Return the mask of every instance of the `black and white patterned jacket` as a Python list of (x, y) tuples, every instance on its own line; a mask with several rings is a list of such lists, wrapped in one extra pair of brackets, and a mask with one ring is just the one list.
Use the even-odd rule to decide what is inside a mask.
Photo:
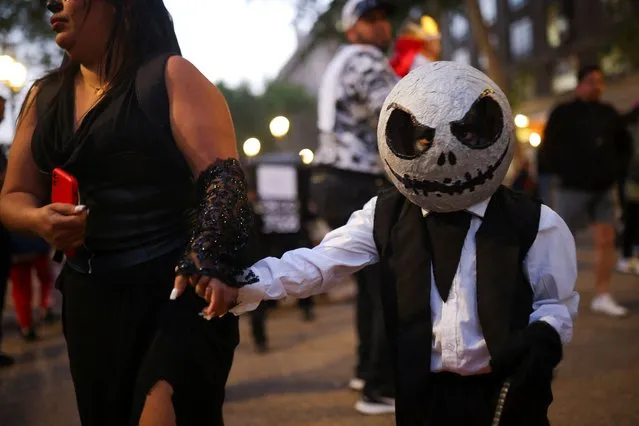
[(313, 162), (318, 165), (324, 165), (344, 170), (380, 175), (384, 173), (377, 147), (377, 124), (383, 102), (398, 80), (383, 53), (373, 46), (355, 44), (342, 47), (327, 69), (320, 86), (318, 112), (318, 125), (320, 132), (319, 146)]

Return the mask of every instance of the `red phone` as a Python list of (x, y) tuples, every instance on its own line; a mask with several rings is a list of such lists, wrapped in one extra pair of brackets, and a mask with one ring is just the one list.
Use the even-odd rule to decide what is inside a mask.
[[(55, 168), (52, 173), (52, 182), (51, 199), (53, 203), (61, 203), (77, 205), (79, 202), (79, 189), (77, 179), (70, 174), (59, 168)], [(64, 252), (67, 257), (75, 256), (75, 250), (69, 250)]]

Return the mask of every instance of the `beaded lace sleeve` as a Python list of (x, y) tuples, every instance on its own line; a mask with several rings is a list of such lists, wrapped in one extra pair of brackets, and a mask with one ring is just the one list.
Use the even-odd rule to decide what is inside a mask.
[(192, 235), (183, 257), (177, 268), (178, 275), (201, 275), (216, 278), (231, 286), (238, 287), (255, 282), (255, 276), (242, 276), (244, 265), (240, 265), (240, 257), (248, 243), (253, 220), (252, 213), (247, 197), (247, 185), (244, 173), (237, 159), (218, 160), (201, 173), (197, 181), (198, 204), (194, 220)]

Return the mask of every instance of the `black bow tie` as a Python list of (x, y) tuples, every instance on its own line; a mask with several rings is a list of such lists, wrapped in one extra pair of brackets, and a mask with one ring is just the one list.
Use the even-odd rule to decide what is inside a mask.
[(471, 213), (464, 211), (442, 213), (430, 212), (426, 217), (426, 224), (428, 232), (432, 256), (432, 262), (436, 286), (443, 301), (446, 302), (452, 286), (452, 282), (458, 267), (466, 235), (470, 226), (471, 218)]

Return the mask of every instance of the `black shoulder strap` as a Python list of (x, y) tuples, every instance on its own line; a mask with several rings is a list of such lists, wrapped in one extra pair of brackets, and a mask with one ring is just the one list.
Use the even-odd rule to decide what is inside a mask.
[(141, 109), (150, 121), (157, 126), (164, 128), (170, 128), (169, 105), (168, 94), (165, 81), (165, 71), (167, 62), (170, 57), (176, 55), (173, 53), (163, 53), (152, 57), (139, 68), (136, 78), (136, 96)]
[(518, 230), (520, 241), (520, 260), (522, 263), (526, 256), (537, 236), (539, 227), (541, 208), (542, 204), (540, 200), (532, 198), (526, 194), (503, 187), (500, 190), (504, 198), (505, 204), (513, 218), (513, 222)]
[(378, 253), (382, 256), (389, 242), (392, 228), (396, 224), (404, 204), (405, 198), (396, 188), (390, 187), (379, 192), (375, 207), (374, 220), (374, 225), (373, 234)]

